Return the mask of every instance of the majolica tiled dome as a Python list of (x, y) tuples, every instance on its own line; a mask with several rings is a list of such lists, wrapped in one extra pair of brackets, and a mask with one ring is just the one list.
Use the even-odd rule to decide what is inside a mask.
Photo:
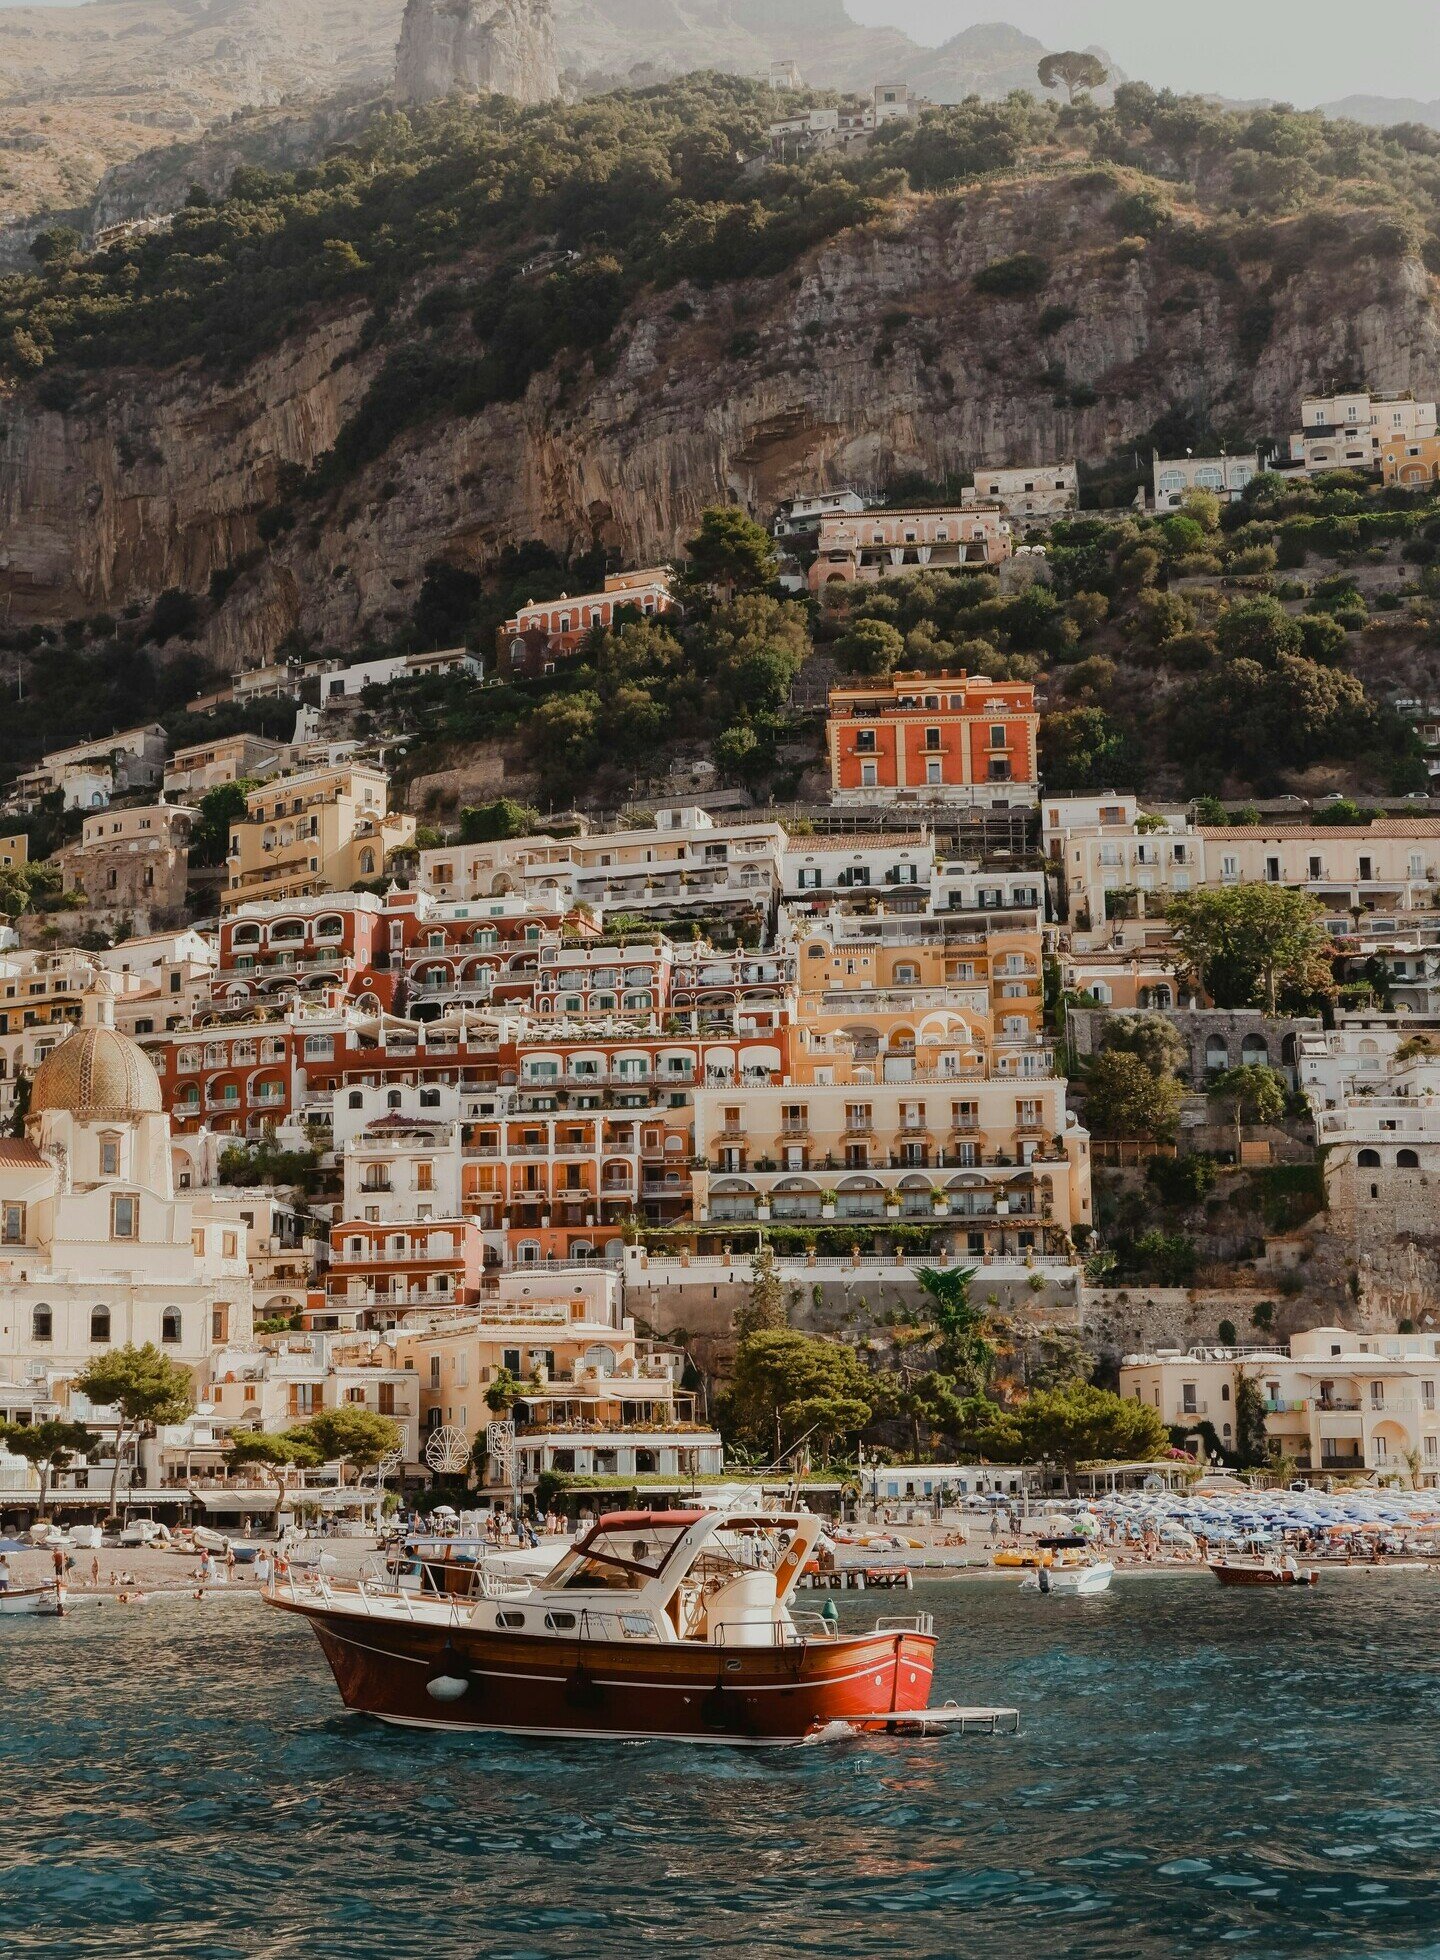
[(79, 1027), (45, 1058), (33, 1079), (30, 1111), (68, 1111), (81, 1118), (121, 1119), (163, 1111), (161, 1084), (152, 1062), (136, 1042), (108, 1026)]

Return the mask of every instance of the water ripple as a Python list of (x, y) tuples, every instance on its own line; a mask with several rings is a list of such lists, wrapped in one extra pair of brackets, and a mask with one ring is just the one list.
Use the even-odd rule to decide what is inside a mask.
[(343, 1715), (309, 1632), (253, 1603), (229, 1607), (225, 1621), (159, 1607), (0, 1627), (0, 1776), (8, 1798), (0, 1852), (0, 1949), (19, 1960), (469, 1960), (594, 1960), (597, 1955), (940, 1960), (1059, 1954), (1079, 1960), (1169, 1960), (1234, 1945), (1269, 1957), (1310, 1951), (1440, 1958), (1440, 1796), (1434, 1792), (1433, 1581), (1396, 1575), (1362, 1591), (1338, 1579), (1304, 1602), (1221, 1593), (1197, 1581), (1131, 1583), (1080, 1612), (990, 1583), (928, 1589), (943, 1641), (939, 1695), (1015, 1702), (1026, 1714), (1021, 1738), (917, 1745), (891, 1741), (776, 1756), (646, 1745), (541, 1744), (386, 1729)]

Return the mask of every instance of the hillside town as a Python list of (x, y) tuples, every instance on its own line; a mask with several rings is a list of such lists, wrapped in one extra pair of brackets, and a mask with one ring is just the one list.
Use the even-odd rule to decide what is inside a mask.
[(247, 0), (239, 7), (0, 4), (0, 994), (0, 1685), (10, 1805), (0, 1867), (0, 1945), (43, 1956), (524, 1954), (1016, 1956), (1433, 1951), (1436, 1803), (1418, 1776), (1440, 1545), (1440, 88), (1432, 0), (1395, 0), (1366, 35), (1297, 0), (1165, 12), (1118, 0), (987, 10), (903, 0)]
[[(947, 1280), (1014, 1347), (1063, 1346), (1123, 1399), (1155, 1410), (1175, 1454), (1195, 1462), (1440, 1482), (1434, 1319), (1440, 1151), (1440, 815), (1318, 806), (1298, 813), (1143, 800), (1123, 782), (1091, 793), (1050, 792), (1035, 683), (952, 669), (832, 675), (817, 700), (826, 800), (801, 817), (692, 781), (619, 814), (470, 809), (449, 834), (398, 806), (393, 772), (405, 739), (385, 704), (419, 674), (475, 691), (552, 674), (625, 620), (668, 622), (694, 603), (693, 578), (659, 565), (518, 609), (488, 645), (319, 664), (269, 661), (188, 704), (201, 717), (260, 700), (294, 713), (289, 741), (239, 731), (176, 747), (154, 722), (47, 753), (9, 786), (0, 862), (15, 894), (0, 962), (0, 1209), (9, 1298), (0, 1357), (0, 1417), (8, 1425), (85, 1424), (90, 1447), (47, 1464), (0, 1454), (0, 1510), (22, 1524), (45, 1502), (77, 1519), (139, 1504), (154, 1518), (265, 1522), (313, 1486), (321, 1509), (352, 1503), (341, 1465), (300, 1466), (282, 1493), (241, 1441), (358, 1410), (388, 1419), (390, 1496), (465, 1477), (496, 1507), (604, 1487), (675, 1493), (734, 1473), (721, 1413), (755, 1302), (870, 1374), (898, 1371)], [(1044, 581), (1050, 528), (1077, 509), (1073, 461), (980, 471), (952, 508), (884, 505), (854, 489), (795, 496), (772, 516), (778, 587), (817, 595), (933, 571)], [(1262, 473), (1360, 468), (1410, 488), (1440, 474), (1434, 403), (1365, 393), (1305, 402), (1288, 457), (1154, 457), (1150, 511), (1237, 497)], [(189, 1375), (180, 1419), (136, 1422), (87, 1391), (98, 1357), (150, 1347)], [(768, 1461), (772, 1477), (818, 1475), (814, 1427)], [(1264, 1384), (1259, 1433), (1245, 1433), (1231, 1389)], [(28, 855), (42, 822), (68, 837), (46, 860)], [(482, 1439), (499, 1415), (515, 1441), (487, 1458)], [(851, 1426), (886, 1434), (881, 1395)], [(936, 1425), (942, 1461), (966, 1444)]]

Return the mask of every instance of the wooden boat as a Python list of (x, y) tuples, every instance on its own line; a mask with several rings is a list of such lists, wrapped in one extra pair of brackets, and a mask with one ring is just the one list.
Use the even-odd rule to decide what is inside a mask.
[(1207, 1561), (1210, 1570), (1221, 1585), (1229, 1587), (1309, 1587), (1318, 1584), (1319, 1572), (1313, 1568), (1300, 1566), (1295, 1560), (1251, 1560), (1218, 1558)]
[(821, 1533), (821, 1521), (807, 1513), (684, 1511), (607, 1514), (538, 1581), (479, 1572), (478, 1597), (428, 1596), (361, 1583), (348, 1587), (290, 1572), (265, 1593), (268, 1604), (310, 1620), (347, 1706), (399, 1725), (565, 1737), (658, 1738), (755, 1746), (798, 1744), (841, 1722), (854, 1728), (899, 1727), (894, 1718), (928, 1708), (935, 1646), (930, 1615), (878, 1620), (868, 1633), (839, 1634), (820, 1617), (791, 1611), (794, 1588)]
[(66, 1609), (66, 1588), (61, 1581), (51, 1581), (39, 1585), (10, 1588), (0, 1593), (0, 1616), (63, 1616)]

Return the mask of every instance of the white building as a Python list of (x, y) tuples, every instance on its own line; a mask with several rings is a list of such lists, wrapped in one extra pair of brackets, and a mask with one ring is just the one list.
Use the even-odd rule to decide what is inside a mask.
[(601, 915), (607, 908), (662, 917), (713, 909), (722, 911), (769, 910), (778, 895), (786, 832), (778, 823), (720, 823), (699, 806), (659, 811), (654, 827), (557, 839), (544, 834), (473, 845), (455, 845), (420, 852), (418, 888), (440, 899), (466, 901), (518, 893), (542, 910), (565, 913), (582, 904)]
[(878, 895), (903, 912), (928, 910), (937, 866), (933, 833), (928, 829), (887, 833), (856, 832), (848, 835), (788, 836), (782, 857), (781, 878), (782, 900), (789, 906), (798, 901), (809, 909)]
[(1213, 493), (1223, 502), (1235, 502), (1263, 467), (1258, 455), (1196, 457), (1188, 454), (1184, 457), (1162, 459), (1157, 451), (1152, 453), (1154, 507), (1158, 513), (1178, 509), (1189, 492), (1198, 490)]
[(8, 801), (9, 807), (22, 811), (34, 810), (45, 796), (60, 792), (65, 810), (106, 808), (114, 795), (159, 787), (163, 778), (166, 755), (166, 732), (160, 724), (145, 724), (47, 754), (35, 768), (18, 776)]
[(1078, 466), (1074, 461), (1010, 467), (976, 469), (973, 484), (961, 490), (961, 509), (972, 509), (983, 504), (996, 505), (1012, 517), (1053, 516), (1073, 511), (1078, 507)]
[(870, 506), (868, 500), (852, 487), (841, 490), (810, 493), (790, 499), (778, 509), (772, 523), (772, 534), (779, 540), (818, 535), (821, 518), (833, 516), (859, 516)]
[(450, 673), (465, 673), (477, 681), (482, 677), (482, 662), (464, 647), (431, 652), (382, 657), (340, 668), (329, 668), (323, 671), (321, 680), (322, 698), (325, 702), (358, 698), (367, 686), (387, 687), (400, 681)]
[(1440, 1479), (1440, 1336), (1432, 1333), (1359, 1335), (1337, 1327), (1321, 1327), (1293, 1336), (1288, 1347), (1165, 1349), (1125, 1356), (1120, 1373), (1120, 1395), (1154, 1407), (1168, 1426), (1188, 1429), (1207, 1422), (1227, 1451), (1237, 1445), (1236, 1397), (1242, 1377), (1261, 1387), (1267, 1441), (1294, 1460), (1302, 1474), (1393, 1475), (1406, 1482), (1434, 1486)]
[(84, 998), (85, 1023), (53, 1052), (35, 1073), (25, 1137), (0, 1143), (0, 1372), (26, 1375), (76, 1369), (111, 1345), (152, 1343), (202, 1378), (213, 1343), (250, 1337), (253, 1297), (242, 1232), (197, 1230), (192, 1203), (174, 1194), (169, 1126), (155, 1069), (139, 1046), (113, 1028), (113, 996), (103, 984)]
[(1420, 441), (1437, 435), (1436, 402), (1417, 400), (1412, 392), (1379, 393), (1362, 390), (1304, 399), (1301, 412), (1302, 428), (1290, 435), (1290, 462), (1312, 475), (1339, 469), (1379, 470), (1382, 448), (1393, 441)]

